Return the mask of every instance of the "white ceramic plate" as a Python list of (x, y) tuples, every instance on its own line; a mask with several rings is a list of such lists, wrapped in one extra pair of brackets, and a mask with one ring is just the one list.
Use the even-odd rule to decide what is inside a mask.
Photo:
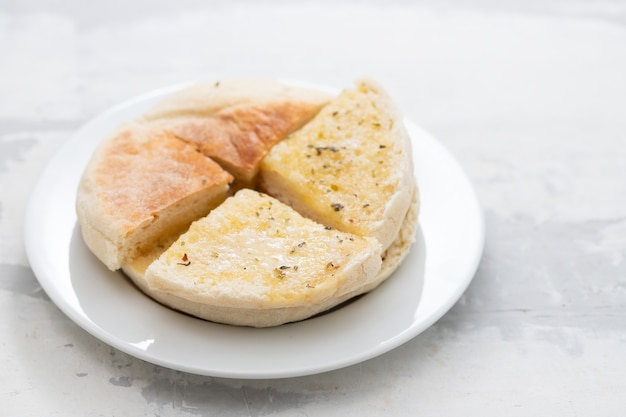
[(301, 376), (345, 367), (380, 355), (408, 341), (429, 327), (453, 306), (468, 286), (475, 272), (483, 250), (484, 228), (482, 214), (471, 184), (453, 157), (431, 136), (411, 122), (406, 123), (412, 140), (416, 172), (421, 198), (420, 227), (410, 254), (398, 270), (376, 290), (335, 311), (309, 320), (267, 329), (240, 328), (207, 322), (170, 310), (153, 301), (137, 290), (123, 274), (109, 271), (92, 255), (82, 241), (74, 209), (75, 194), (81, 174), (96, 145), (121, 122), (135, 117), (165, 95), (182, 87), (176, 86), (138, 97), (112, 109), (84, 126), (58, 152), (49, 162), (33, 192), (27, 209), (25, 229), (26, 248), (33, 271), (47, 294), (66, 315), (91, 334), (110, 345), (143, 360), (170, 368), (203, 375), (238, 378), (271, 378)]

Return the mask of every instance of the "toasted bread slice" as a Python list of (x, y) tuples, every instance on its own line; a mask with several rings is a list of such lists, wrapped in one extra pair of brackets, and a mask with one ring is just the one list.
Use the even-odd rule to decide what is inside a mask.
[[(327, 311), (357, 296), (371, 291), (391, 276), (407, 255), (415, 238), (418, 222), (418, 214), (417, 193), (414, 193), (411, 207), (405, 218), (400, 232), (397, 238), (381, 256), (381, 266), (375, 277), (354, 285), (352, 289), (341, 294), (337, 293), (333, 296), (315, 304), (295, 306), (267, 308), (261, 309), (240, 304), (231, 306), (223, 305), (208, 304), (204, 301), (194, 301), (172, 293), (156, 289), (150, 286), (146, 278), (146, 270), (165, 250), (161, 248), (157, 248), (152, 252), (137, 258), (123, 266), (123, 270), (142, 291), (161, 303), (174, 309), (203, 319), (220, 323), (258, 327), (269, 327), (302, 320)], [(187, 262), (192, 258), (188, 253)]]
[[(143, 290), (158, 300), (175, 308), (206, 319), (232, 324), (262, 327), (302, 319), (329, 308), (342, 300), (345, 295), (374, 281), (381, 270), (381, 246), (375, 239), (361, 237), (331, 229), (303, 217), (289, 207), (269, 196), (249, 189), (239, 191), (205, 217), (193, 223), (185, 233), (142, 272), (144, 265), (130, 264), (124, 269)], [(281, 310), (285, 314), (274, 314)]]
[(142, 119), (154, 126), (171, 132), (182, 139), (193, 144), (203, 153), (216, 161), (236, 178), (238, 187), (253, 186), (260, 162), (270, 148), (281, 140), (288, 134), (299, 128), (311, 119), (330, 98), (328, 94), (304, 88), (291, 86), (272, 80), (247, 80), (243, 79), (199, 83), (167, 97), (144, 115)]
[(402, 120), (390, 97), (379, 85), (371, 81), (360, 81), (355, 88), (345, 90), (324, 107), (313, 120), (272, 148), (262, 162), (260, 170), (260, 188), (292, 207), (306, 217), (340, 230), (362, 236), (375, 237), (386, 249), (395, 240), (410, 206), (416, 185), (413, 171), (410, 141)]
[(192, 221), (205, 215), (227, 197), (232, 176), (213, 161), (200, 153), (192, 146), (178, 139), (169, 133), (151, 130), (134, 124), (128, 124), (121, 128), (107, 140), (102, 143), (86, 167), (77, 192), (76, 209), (84, 240), (93, 253), (111, 270), (119, 269), (124, 262), (138, 256), (143, 252), (184, 231)]

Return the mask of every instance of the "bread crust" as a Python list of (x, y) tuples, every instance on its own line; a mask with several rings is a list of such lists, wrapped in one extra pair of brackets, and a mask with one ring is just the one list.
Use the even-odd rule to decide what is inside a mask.
[(235, 177), (240, 188), (253, 186), (261, 160), (272, 147), (287, 135), (308, 122), (331, 99), (328, 94), (308, 89), (290, 86), (271, 80), (225, 80), (200, 83), (166, 98), (143, 116), (143, 121), (160, 129), (166, 130), (197, 147), (201, 152), (215, 160)]

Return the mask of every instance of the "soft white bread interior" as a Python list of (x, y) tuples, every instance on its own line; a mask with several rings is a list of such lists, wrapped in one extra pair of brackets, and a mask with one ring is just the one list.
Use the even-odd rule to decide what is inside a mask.
[(121, 128), (101, 144), (93, 155), (82, 176), (77, 194), (76, 209), (83, 237), (90, 250), (111, 270), (119, 269), (124, 262), (138, 256), (143, 252), (184, 231), (192, 221), (205, 215), (227, 197), (232, 176), (210, 159), (197, 152), (195, 148), (166, 132), (150, 130), (131, 123)]
[(262, 162), (260, 174), (260, 188), (294, 208), (305, 216), (343, 231), (376, 238), (386, 248), (395, 240), (410, 205), (415, 186), (410, 141), (401, 117), (392, 100), (379, 84), (369, 80), (362, 80), (353, 88), (344, 90), (326, 106), (306, 125), (272, 148)]
[[(337, 303), (346, 294), (375, 280), (381, 269), (381, 245), (374, 238), (364, 238), (325, 227), (301, 216), (292, 209), (269, 196), (252, 190), (243, 189), (220, 205), (207, 216), (193, 223), (189, 230), (148, 266), (138, 284), (152, 296), (166, 303), (174, 297), (177, 302), (174, 307), (187, 312), (203, 306), (203, 318), (233, 324), (257, 326), (278, 324), (277, 320), (295, 321), (304, 317), (292, 314), (264, 318), (262, 322), (254, 315), (238, 314), (237, 309), (274, 312), (278, 309), (297, 309), (304, 310)], [(220, 309), (229, 311), (229, 317), (217, 317)]]

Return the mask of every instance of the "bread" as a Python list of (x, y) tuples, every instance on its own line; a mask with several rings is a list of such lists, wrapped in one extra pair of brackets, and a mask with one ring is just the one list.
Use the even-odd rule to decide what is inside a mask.
[[(392, 274), (409, 252), (418, 225), (419, 199), (413, 172), (410, 142), (400, 116), (388, 95), (373, 81), (363, 80), (335, 97), (270, 82), (247, 80), (200, 84), (166, 98), (148, 112), (121, 127), (96, 150), (82, 177), (77, 196), (77, 215), (88, 247), (111, 269), (122, 269), (143, 292), (166, 306), (197, 317), (221, 323), (259, 327), (274, 326), (311, 317), (377, 287)], [(251, 153), (241, 152), (249, 145)]]
[[(138, 118), (123, 125), (96, 150), (86, 168), (78, 190), (77, 213), (83, 236), (89, 248), (112, 270), (119, 269), (123, 263), (150, 252), (154, 245), (165, 245), (185, 230), (192, 221), (205, 215), (239, 187), (253, 186), (260, 161), (271, 145), (310, 119), (328, 100), (328, 94), (266, 80), (224, 80), (198, 83), (166, 98)], [(240, 182), (232, 187), (235, 178)], [(211, 156), (222, 162), (217, 164)]]
[(168, 239), (184, 231), (192, 221), (205, 215), (227, 197), (232, 176), (210, 159), (197, 152), (194, 147), (176, 138), (170, 133), (151, 130), (132, 123), (121, 128), (99, 146), (83, 173), (77, 193), (76, 210), (83, 238), (92, 252), (111, 270), (118, 270), (123, 263), (136, 257)]
[(325, 106), (311, 122), (272, 148), (262, 163), (260, 181), (261, 188), (298, 211), (305, 216), (337, 229), (363, 236), (376, 237), (385, 249), (395, 240), (410, 205), (415, 186), (410, 141), (400, 116), (391, 99), (377, 83), (367, 80), (361, 80), (354, 89), (347, 89)]
[(193, 144), (204, 154), (215, 160), (237, 179), (237, 188), (253, 186), (260, 162), (270, 148), (281, 140), (288, 134), (299, 128), (311, 119), (330, 98), (329, 94), (309, 89), (291, 86), (271, 80), (223, 80), (218, 82), (204, 82), (182, 90), (166, 98), (143, 116), (142, 120), (157, 128), (169, 131), (183, 140)]
[[(256, 302), (246, 301), (245, 294), (250, 292), (246, 282), (251, 276), (235, 275), (240, 280), (237, 284), (225, 285), (228, 297), (222, 297), (220, 302), (212, 299), (210, 291), (200, 297), (189, 284), (185, 288), (182, 280), (190, 275), (199, 275), (204, 272), (186, 274), (185, 264), (200, 256), (187, 244), (188, 236), (183, 235), (174, 246), (170, 247), (170, 257), (155, 262), (162, 252), (157, 251), (123, 266), (124, 271), (142, 291), (166, 306), (205, 320), (233, 325), (257, 327), (270, 327), (301, 320), (317, 315), (374, 289), (388, 278), (406, 257), (413, 242), (417, 228), (418, 206), (414, 194), (413, 203), (404, 221), (400, 234), (388, 249), (381, 255), (379, 242), (372, 253), (365, 252), (370, 268), (348, 268), (348, 273), (333, 277), (334, 281), (341, 280), (341, 285), (333, 292), (329, 291), (332, 287), (328, 285), (318, 289), (316, 302), (308, 302), (295, 291), (291, 293), (291, 303), (285, 303), (285, 297), (279, 297), (277, 301), (262, 297), (272, 291), (271, 285), (252, 295)], [(190, 229), (190, 235), (198, 234), (208, 237), (210, 233), (208, 227), (215, 218), (201, 220)], [(321, 244), (330, 236), (329, 244), (337, 242), (337, 233), (331, 229), (328, 233), (317, 238), (317, 243)], [(299, 256), (310, 256), (311, 252), (306, 244), (299, 247), (302, 241), (294, 243)], [(240, 191), (236, 196), (244, 206), (252, 207)], [(294, 268), (281, 269), (279, 264), (277, 275), (286, 270), (285, 278), (295, 278), (286, 274)], [(295, 282), (305, 283), (302, 289), (308, 290), (302, 273)], [(294, 247), (288, 244), (278, 246), (289, 253)], [(323, 279), (327, 264), (323, 264), (322, 275), (314, 279)], [(267, 267), (259, 276), (276, 270)], [(165, 289), (161, 286), (177, 285), (177, 289)], [(373, 264), (380, 261), (380, 265), (374, 273)], [(269, 252), (261, 251), (262, 256), (272, 256)], [(220, 262), (219, 252), (217, 258), (210, 258), (215, 262)], [(319, 233), (319, 226), (313, 226), (309, 226)], [(350, 234), (344, 234), (355, 239), (362, 239)], [(244, 288), (244, 293), (238, 292), (238, 288)], [(187, 260), (182, 262), (186, 252)], [(183, 268), (182, 274), (176, 273)], [(164, 268), (163, 262), (169, 262)], [(208, 246), (200, 251), (207, 251)], [(150, 266), (150, 273), (145, 273)], [(380, 255), (374, 259), (374, 254)]]
[[(331, 229), (302, 217), (292, 209), (269, 196), (249, 189), (243, 189), (220, 205), (207, 216), (193, 223), (189, 229), (153, 263), (147, 269), (145, 275), (150, 290), (156, 293), (170, 294), (202, 305), (260, 310), (317, 305), (331, 298), (341, 296), (363, 283), (371, 282), (381, 268), (381, 244), (373, 238), (363, 238)], [(229, 321), (238, 321), (234, 316)]]

